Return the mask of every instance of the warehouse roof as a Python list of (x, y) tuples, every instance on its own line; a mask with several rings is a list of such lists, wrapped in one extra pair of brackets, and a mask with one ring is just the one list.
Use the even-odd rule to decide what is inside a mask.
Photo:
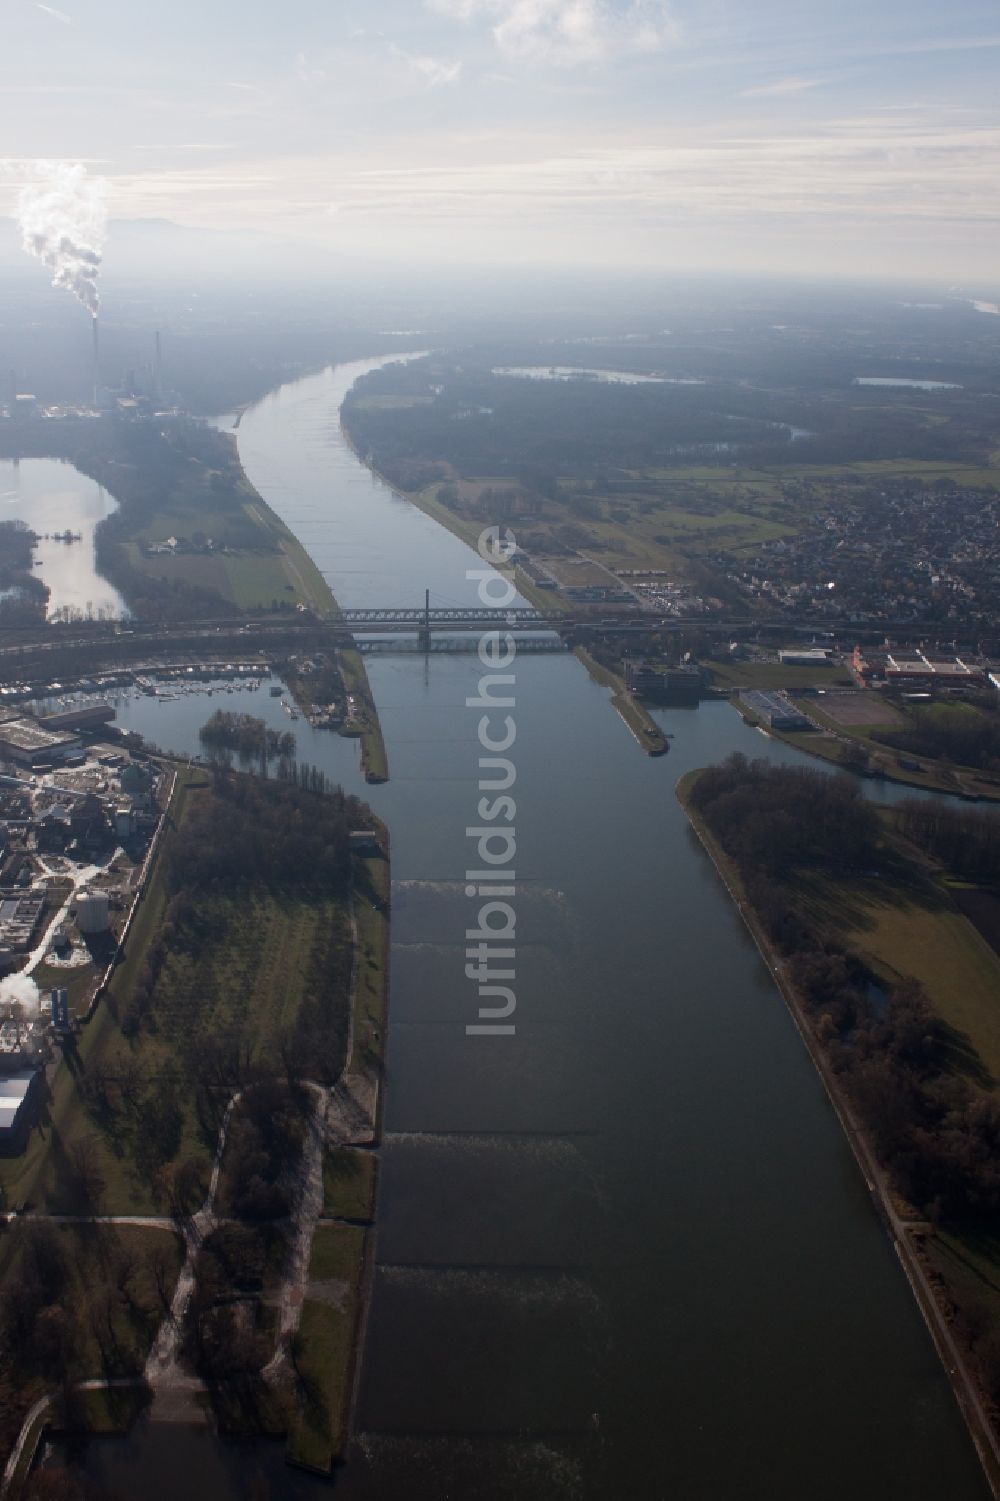
[(77, 737), (63, 732), (47, 730), (36, 721), (28, 719), (21, 719), (0, 725), (0, 740), (25, 751), (43, 750), (53, 747), (75, 742)]

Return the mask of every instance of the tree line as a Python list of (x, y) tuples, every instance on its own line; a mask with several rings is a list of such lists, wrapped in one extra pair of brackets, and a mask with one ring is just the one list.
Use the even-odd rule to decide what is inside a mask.
[[(316, 791), (294, 779), (267, 781), (219, 770), (213, 777), (212, 796), (192, 799), (186, 818), (183, 838), (172, 840), (164, 861), (172, 892), (192, 896), (218, 886), (230, 890), (258, 883), (291, 890), (318, 887), (335, 892), (346, 890), (350, 875), (350, 830), (368, 822), (363, 803), (338, 789)], [(310, 768), (302, 768), (302, 774), (310, 780)]]
[(289, 731), (281, 732), (268, 727), (264, 720), (246, 713), (217, 710), (199, 731), (199, 738), (202, 744), (214, 750), (235, 750), (242, 763), (256, 762), (264, 765), (279, 758), (293, 758), (296, 753), (296, 737)]
[(705, 818), (717, 838), (742, 869), (775, 874), (810, 865), (840, 871), (861, 868), (871, 863), (877, 852), (880, 836), (879, 818), (853, 779), (828, 775), (806, 768), (777, 766), (735, 754), (722, 764), (702, 772), (691, 790), (690, 801)]
[(49, 589), (33, 570), (33, 552), (36, 536), (22, 520), (0, 521), (0, 625), (31, 625), (44, 621)]
[(954, 877), (977, 882), (1000, 882), (1000, 812), (988, 809), (951, 807), (940, 801), (905, 799), (896, 807), (895, 814), (901, 833), (943, 865)]
[(909, 711), (909, 722), (904, 727), (874, 731), (873, 738), (897, 750), (985, 771), (1000, 771), (1000, 715), (995, 708), (981, 711), (964, 704), (935, 704), (924, 707), (916, 707)]

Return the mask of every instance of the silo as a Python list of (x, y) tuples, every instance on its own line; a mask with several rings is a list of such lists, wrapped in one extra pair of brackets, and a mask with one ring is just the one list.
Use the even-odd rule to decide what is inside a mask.
[(95, 935), (107, 932), (110, 926), (109, 899), (107, 893), (98, 891), (81, 891), (78, 896), (76, 906), (76, 919), (80, 933), (84, 935)]

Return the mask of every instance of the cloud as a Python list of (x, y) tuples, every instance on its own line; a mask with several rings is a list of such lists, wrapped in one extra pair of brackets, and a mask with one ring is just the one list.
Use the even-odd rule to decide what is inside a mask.
[(426, 0), (432, 10), (465, 22), (492, 21), (492, 34), (498, 48), (509, 59), (526, 63), (569, 67), (606, 62), (623, 55), (657, 51), (677, 34), (665, 0), (627, 0), (624, 5), (607, 0)]
[(730, 134), (721, 125), (682, 134), (666, 131), (617, 141), (603, 133), (586, 142), (574, 134), (547, 138), (528, 131), (454, 141), (445, 151), (424, 138), (402, 143), (390, 162), (380, 155), (237, 163), (228, 172), (218, 166), (116, 179), (116, 195), (129, 215), (173, 214), (191, 222), (277, 224), (310, 233), (335, 216), (338, 225), (413, 226), (439, 238), (443, 227), (553, 225), (582, 240), (612, 224), (631, 235), (655, 225), (688, 226), (700, 221), (724, 226), (730, 236), (748, 223), (811, 221), (831, 226), (846, 217), (882, 233), (892, 224), (906, 225), (913, 236), (934, 225), (981, 225), (984, 237), (994, 238), (1000, 225), (1000, 203), (994, 189), (1000, 167), (1000, 125), (970, 126), (916, 113), (911, 118), (859, 117), (827, 121), (789, 137), (770, 132)]
[(46, 14), (52, 18), (66, 25), (72, 25), (72, 18), (63, 11), (42, 2), (42, 0), (35, 0), (35, 8)]
[(462, 72), (462, 61), (444, 59), (428, 55), (413, 54), (394, 44), (389, 49), (391, 56), (401, 62), (418, 78), (430, 88), (457, 82)]
[(770, 84), (749, 88), (741, 91), (739, 97), (747, 98), (756, 97), (776, 97), (796, 95), (820, 86), (822, 81), (818, 79), (806, 79), (798, 77), (789, 77)]

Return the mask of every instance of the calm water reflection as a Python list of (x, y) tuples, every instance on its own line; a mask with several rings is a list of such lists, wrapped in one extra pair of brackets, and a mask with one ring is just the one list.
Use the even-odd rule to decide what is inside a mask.
[[(66, 613), (96, 616), (120, 616), (126, 612), (120, 594), (96, 571), (94, 555), (94, 533), (98, 523), (117, 509), (117, 503), (102, 487), (69, 464), (57, 460), (29, 459), (18, 461), (0, 460), (0, 520), (23, 520), (41, 539), (34, 554), (39, 574), (50, 590), (48, 609), (50, 619)], [(79, 536), (79, 540), (68, 542), (54, 540), (52, 534), (68, 531)]]

